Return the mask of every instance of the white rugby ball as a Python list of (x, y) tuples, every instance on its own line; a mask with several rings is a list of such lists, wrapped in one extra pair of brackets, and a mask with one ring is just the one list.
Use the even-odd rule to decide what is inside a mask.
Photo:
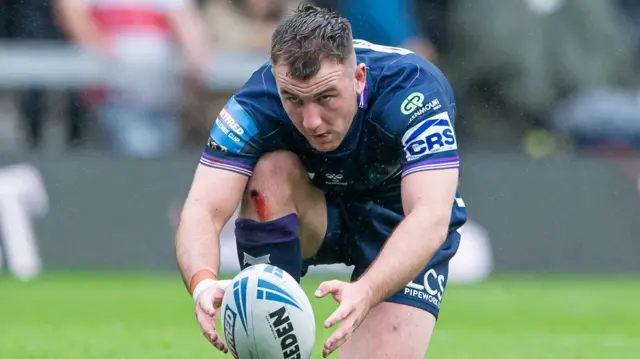
[(222, 303), (221, 312), (224, 338), (233, 356), (238, 359), (310, 359), (315, 343), (315, 322), (313, 310), (306, 294), (294, 278), (280, 268), (266, 264), (259, 264), (247, 268), (236, 275), (225, 291)]

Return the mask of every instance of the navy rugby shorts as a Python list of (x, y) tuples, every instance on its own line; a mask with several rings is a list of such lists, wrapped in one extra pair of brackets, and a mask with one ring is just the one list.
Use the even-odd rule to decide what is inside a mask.
[[(326, 235), (323, 244), (315, 256), (304, 261), (303, 276), (310, 265), (335, 264), (344, 264), (355, 267), (350, 280), (355, 280), (364, 273), (380, 252), (384, 243), (391, 234), (396, 225), (401, 221), (402, 217), (396, 213), (371, 202), (358, 203), (337, 201), (327, 198), (327, 210), (328, 222)], [(448, 233), (446, 240), (423, 270), (409, 283), (402, 289), (390, 297), (385, 301), (407, 305), (425, 310), (433, 314), (437, 320), (447, 281), (449, 269), (449, 262), (459, 248), (460, 236), (459, 231), (453, 230)]]

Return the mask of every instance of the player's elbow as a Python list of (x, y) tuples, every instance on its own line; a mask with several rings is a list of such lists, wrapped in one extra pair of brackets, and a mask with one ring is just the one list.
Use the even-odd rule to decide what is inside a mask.
[(431, 225), (431, 230), (438, 235), (436, 237), (439, 246), (443, 244), (446, 240), (450, 221), (450, 212), (448, 213), (441, 213), (435, 216)]
[(220, 211), (216, 211), (214, 206), (192, 198), (188, 198), (181, 211), (179, 217), (178, 228), (183, 227), (197, 226), (198, 227), (204, 226), (208, 227), (221, 228), (227, 220), (222, 218)]
[(438, 245), (443, 244), (446, 239), (450, 221), (451, 221), (451, 206), (448, 207), (444, 205), (436, 206), (430, 206), (426, 204), (416, 206), (412, 212), (412, 213), (421, 224), (422, 222), (424, 233), (435, 233), (434, 240), (438, 241)]

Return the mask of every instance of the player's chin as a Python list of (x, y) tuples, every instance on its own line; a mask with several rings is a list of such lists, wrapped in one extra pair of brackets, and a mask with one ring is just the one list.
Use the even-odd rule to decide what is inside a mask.
[(315, 150), (322, 152), (329, 152), (334, 150), (340, 146), (340, 142), (335, 140), (333, 136), (329, 135), (328, 137), (313, 137), (308, 139), (310, 143)]

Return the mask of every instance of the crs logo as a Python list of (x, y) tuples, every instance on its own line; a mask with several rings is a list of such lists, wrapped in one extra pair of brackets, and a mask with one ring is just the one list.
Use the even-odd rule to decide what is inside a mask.
[(431, 268), (424, 274), (422, 283), (414, 283), (415, 279), (410, 282), (405, 286), (404, 293), (405, 295), (409, 295), (431, 303), (437, 307), (439, 307), (443, 297), (446, 279), (443, 274), (438, 274), (435, 269)]
[(417, 109), (422, 107), (425, 98), (423, 94), (419, 92), (411, 93), (402, 103), (400, 109), (403, 115), (408, 115), (412, 113)]
[(402, 142), (406, 155), (407, 160), (410, 161), (427, 154), (433, 154), (457, 149), (457, 145), (454, 131), (447, 112), (442, 112), (418, 123), (409, 129), (402, 138)]

